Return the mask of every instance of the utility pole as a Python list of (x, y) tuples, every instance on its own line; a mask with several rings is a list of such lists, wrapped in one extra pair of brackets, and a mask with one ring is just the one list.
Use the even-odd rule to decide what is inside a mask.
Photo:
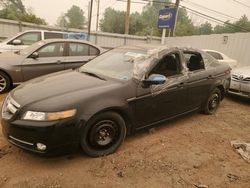
[(170, 35), (172, 38), (175, 34), (175, 31), (177, 22), (178, 12), (180, 1), (181, 0), (176, 0), (175, 4), (176, 10), (176, 15), (174, 27), (175, 28), (171, 29)]
[(99, 25), (99, 12), (100, 4), (100, 0), (97, 0), (97, 14), (96, 27), (96, 33), (98, 31)]
[(91, 0), (89, 8), (89, 12), (88, 16), (89, 14), (88, 25), (88, 40), (90, 40), (91, 28), (92, 13), (93, 4), (93, 0)]
[(129, 34), (129, 20), (130, 12), (131, 0), (127, 0), (127, 10), (125, 20), (125, 34)]

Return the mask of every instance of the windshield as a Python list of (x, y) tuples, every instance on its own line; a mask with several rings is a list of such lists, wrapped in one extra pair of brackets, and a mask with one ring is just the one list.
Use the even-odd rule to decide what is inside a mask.
[(82, 72), (89, 72), (109, 77), (121, 80), (128, 80), (132, 78), (134, 74), (134, 64), (138, 61), (144, 61), (147, 56), (145, 50), (131, 49), (114, 49), (99, 56), (88, 63), (82, 66), (79, 71)]
[(40, 41), (38, 42), (33, 44), (26, 48), (19, 51), (18, 54), (23, 55), (24, 56), (29, 55), (35, 51), (35, 50), (39, 48), (45, 44), (45, 41)]

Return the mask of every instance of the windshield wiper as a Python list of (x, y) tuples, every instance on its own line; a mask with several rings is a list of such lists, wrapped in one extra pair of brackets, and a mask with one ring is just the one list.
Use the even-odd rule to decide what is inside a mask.
[(86, 74), (90, 76), (92, 76), (98, 78), (102, 80), (107, 80), (103, 78), (96, 74), (92, 72), (85, 71), (81, 71), (81, 72)]

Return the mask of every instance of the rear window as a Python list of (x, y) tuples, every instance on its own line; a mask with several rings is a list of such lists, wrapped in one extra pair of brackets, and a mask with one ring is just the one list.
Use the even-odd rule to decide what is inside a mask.
[(44, 32), (44, 38), (47, 39), (59, 38), (63, 38), (63, 34), (61, 33), (56, 33), (52, 32), (54, 33), (50, 32)]
[(223, 60), (223, 57), (221, 56), (222, 55), (216, 52), (208, 51), (205, 51), (216, 59), (219, 60)]
[(93, 56), (101, 54), (100, 53), (100, 51), (96, 48), (88, 44), (76, 43), (70, 43), (69, 46), (69, 56), (90, 56), (88, 55), (92, 56), (93, 54)]

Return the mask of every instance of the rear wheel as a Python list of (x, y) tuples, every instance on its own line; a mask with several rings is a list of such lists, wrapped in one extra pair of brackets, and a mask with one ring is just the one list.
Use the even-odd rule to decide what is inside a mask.
[(104, 112), (93, 117), (86, 125), (83, 129), (81, 140), (81, 147), (84, 152), (88, 155), (93, 157), (97, 157), (107, 155), (112, 153), (115, 152), (122, 143), (123, 142), (126, 135), (126, 127), (125, 123), (123, 119), (119, 114), (112, 112)]
[(216, 88), (211, 92), (211, 93), (208, 98), (204, 106), (203, 110), (205, 114), (214, 114), (218, 108), (221, 101), (221, 93), (220, 89)]
[(9, 90), (11, 86), (11, 81), (9, 77), (6, 73), (2, 72), (0, 72), (0, 93), (3, 93)]

